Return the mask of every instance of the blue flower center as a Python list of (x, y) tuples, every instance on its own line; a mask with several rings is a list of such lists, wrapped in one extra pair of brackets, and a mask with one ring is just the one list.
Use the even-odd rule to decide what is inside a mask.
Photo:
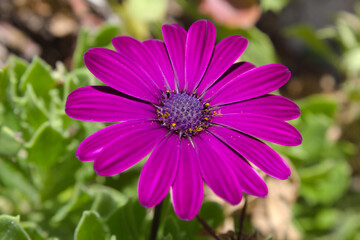
[(174, 131), (184, 137), (195, 135), (208, 127), (209, 123), (210, 115), (211, 115), (208, 109), (209, 104), (204, 104), (198, 99), (196, 95), (190, 95), (186, 93), (172, 93), (168, 91), (162, 102), (162, 106), (158, 109), (158, 113), (159, 119), (163, 126), (167, 127), (169, 130)]

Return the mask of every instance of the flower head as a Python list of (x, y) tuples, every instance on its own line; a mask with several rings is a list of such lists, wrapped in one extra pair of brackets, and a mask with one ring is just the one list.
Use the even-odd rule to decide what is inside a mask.
[(116, 51), (102, 48), (91, 48), (84, 56), (85, 64), (94, 75), (109, 86), (90, 86), (77, 89), (68, 96), (66, 107), (66, 113), (73, 118), (86, 121), (109, 122), (121, 122), (105, 128), (86, 138), (80, 145), (77, 151), (77, 157), (82, 161), (94, 161), (94, 168), (98, 175), (109, 176), (121, 173), (135, 164), (151, 152), (150, 156), (143, 168), (139, 178), (138, 193), (140, 203), (148, 208), (159, 204), (171, 188), (174, 210), (181, 219), (192, 219), (199, 211), (203, 196), (203, 181), (219, 196), (234, 205), (241, 201), (243, 192), (264, 198), (268, 192), (265, 182), (251, 166), (250, 162), (269, 175), (279, 179), (287, 179), (290, 175), (290, 169), (278, 154), (257, 138), (284, 145), (293, 146), (300, 144), (302, 140), (300, 133), (292, 126), (284, 121), (299, 117), (300, 112), (296, 104), (286, 98), (268, 94), (285, 84), (290, 77), (290, 72), (284, 65), (273, 64), (257, 67), (247, 62), (234, 63), (246, 48), (248, 41), (240, 36), (229, 36), (215, 45), (216, 30), (212, 23), (206, 20), (201, 20), (193, 23), (188, 32), (178, 25), (163, 25), (164, 42), (157, 40), (138, 41), (130, 37), (123, 36), (112, 39)]

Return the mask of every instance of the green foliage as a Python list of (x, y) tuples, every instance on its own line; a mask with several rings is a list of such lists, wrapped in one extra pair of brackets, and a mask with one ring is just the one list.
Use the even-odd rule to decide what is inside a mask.
[(220, 25), (216, 26), (217, 30), (217, 37), (219, 40), (231, 35), (240, 35), (248, 39), (249, 41), (248, 45), (245, 51), (240, 58), (241, 61), (248, 61), (258, 66), (274, 63), (278, 62), (274, 47), (269, 37), (258, 29), (259, 28), (254, 27), (245, 30), (243, 29), (230, 29)]
[(108, 239), (106, 238), (107, 232), (106, 234), (105, 228), (100, 217), (98, 213), (94, 211), (84, 211), (77, 227), (75, 231), (74, 240), (91, 240)]
[(59, 158), (62, 153), (62, 146), (64, 145), (64, 141), (63, 137), (60, 132), (51, 127), (48, 123), (44, 123), (43, 125), (39, 127), (32, 138), (27, 146), (28, 152), (28, 157), (27, 161), (33, 163), (42, 169), (46, 170), (54, 164)]
[(21, 226), (19, 222), (20, 218), (18, 217), (13, 217), (5, 215), (1, 215), (0, 218), (0, 239), (13, 240), (30, 240), (30, 238), (28, 235)]
[[(83, 164), (75, 158), (75, 152), (78, 145), (85, 137), (103, 127), (103, 124), (81, 122), (69, 118), (64, 112), (64, 105), (68, 94), (76, 88), (97, 83), (85, 68), (77, 68), (71, 72), (67, 72), (60, 63), (57, 69), (53, 69), (41, 59), (36, 56), (30, 64), (15, 56), (11, 56), (8, 60), (7, 65), (0, 70), (0, 171), (0, 182), (1, 200), (0, 212), (15, 215), (21, 212), (21, 217), (26, 220), (21, 228), (18, 222), (18, 218), (12, 218), (1, 214), (0, 239), (30, 239), (37, 240), (58, 238), (59, 239), (71, 239), (74, 235), (75, 226), (78, 226), (75, 235), (75, 239), (90, 239), (90, 235), (95, 239), (110, 239), (111, 236), (105, 223), (105, 218), (109, 217), (119, 206), (124, 205), (128, 200), (116, 189), (99, 185), (103, 180), (95, 176), (91, 165)], [(80, 55), (91, 46), (108, 45), (118, 31), (118, 27), (106, 25), (94, 34), (89, 31), (84, 45), (79, 44), (76, 51)], [(2, 238), (7, 232), (11, 233), (16, 238)], [(88, 230), (89, 227), (100, 235), (94, 234)], [(26, 238), (20, 237), (21, 232)], [(76, 66), (81, 66), (81, 60)], [(9, 227), (10, 222), (14, 228)]]
[(318, 32), (319, 37), (323, 39), (330, 40), (334, 40), (338, 43), (341, 50), (341, 55), (337, 58), (340, 63), (341, 70), (349, 77), (360, 77), (360, 64), (358, 60), (360, 56), (360, 28), (359, 30), (360, 22), (360, 13), (358, 10), (358, 14), (354, 14), (345, 12), (340, 12), (337, 17), (335, 25), (323, 29)]
[(106, 222), (112, 234), (116, 236), (118, 240), (123, 240), (142, 239), (146, 237), (145, 233), (144, 228), (146, 212), (145, 208), (140, 205), (137, 201), (130, 200), (123, 206), (118, 207), (107, 219)]
[(206, 219), (208, 224), (213, 228), (215, 229), (220, 226), (223, 222), (225, 218), (224, 213), (222, 208), (218, 203), (214, 202), (205, 202), (203, 204), (199, 214), (204, 218)]
[(260, 2), (261, 8), (265, 11), (271, 11), (278, 12), (282, 10), (291, 0), (261, 0)]
[(9, 128), (5, 126), (0, 126), (0, 157), (1, 155), (9, 157), (16, 155), (21, 146), (22, 145), (20, 140), (16, 137), (14, 132)]
[(111, 45), (111, 39), (118, 35), (119, 31), (119, 27), (114, 25), (104, 25), (103, 27), (99, 29), (94, 33), (89, 29), (83, 29), (79, 32), (76, 50), (75, 50), (73, 58), (73, 68), (77, 68), (84, 67), (83, 55), (89, 48), (94, 47), (107, 47)]
[[(338, 61), (335, 54), (331, 49), (331, 47), (322, 40), (318, 33), (316, 33), (314, 29), (310, 26), (306, 25), (294, 25), (296, 26), (291, 26), (289, 27), (284, 31), (287, 36), (295, 39), (298, 41), (300, 41), (306, 45), (311, 54), (313, 58), (320, 58), (323, 60), (327, 61), (331, 64), (335, 65), (339, 62)], [(319, 59), (318, 62), (320, 62)]]
[(324, 235), (326, 239), (353, 239), (351, 238), (346, 238), (341, 234), (339, 229), (329, 234), (334, 227), (343, 224), (343, 219), (351, 216), (340, 211), (342, 202), (346, 199), (346, 195), (349, 191), (349, 186), (351, 179), (351, 169), (347, 159), (355, 153), (355, 149), (352, 143), (338, 140), (336, 120), (337, 113), (340, 107), (336, 99), (332, 97), (321, 95), (314, 95), (297, 102), (302, 110), (302, 114), (299, 120), (294, 121), (295, 126), (299, 129), (303, 137), (303, 144), (297, 147), (292, 148), (274, 147), (291, 158), (291, 160), (295, 165), (301, 181), (300, 195), (300, 199), (295, 206), (295, 223), (306, 235), (312, 239), (318, 239), (314, 236)]
[(51, 75), (50, 68), (44, 61), (39, 58), (35, 57), (33, 61), (22, 76), (20, 80), (20, 92), (26, 92), (27, 88), (31, 88), (36, 96), (42, 99), (46, 103), (48, 103), (50, 99), (49, 92), (55, 85), (55, 81)]

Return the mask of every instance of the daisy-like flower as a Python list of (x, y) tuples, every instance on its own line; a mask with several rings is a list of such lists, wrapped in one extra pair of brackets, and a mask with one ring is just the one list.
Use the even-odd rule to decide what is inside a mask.
[(92, 48), (84, 56), (86, 66), (95, 76), (109, 86), (89, 86), (74, 90), (68, 97), (66, 104), (66, 112), (70, 117), (80, 120), (102, 122), (121, 122), (105, 128), (86, 138), (78, 147), (77, 156), (81, 161), (94, 161), (94, 169), (98, 175), (109, 176), (121, 173), (132, 166), (151, 153), (141, 172), (138, 185), (138, 195), (140, 203), (146, 207), (152, 207), (160, 203), (171, 189), (174, 210), (181, 219), (189, 220), (196, 216), (203, 201), (203, 181), (219, 196), (234, 206), (241, 201), (243, 192), (260, 197), (265, 197), (268, 192), (266, 184), (250, 164), (254, 165), (269, 175), (279, 179), (287, 179), (290, 175), (290, 169), (277, 153), (257, 138), (283, 145), (292, 146), (299, 145), (302, 140), (300, 133), (292, 126), (284, 121), (297, 118), (300, 112), (296, 104), (284, 97), (267, 94), (283, 86), (290, 79), (290, 72), (284, 65), (273, 64), (257, 67), (247, 62), (234, 63), (246, 48), (248, 41), (240, 36), (229, 36), (215, 45), (216, 33), (214, 25), (205, 19), (193, 23), (188, 31), (177, 25), (164, 25), (162, 29), (164, 40), (148, 40), (141, 42), (133, 38), (125, 36), (115, 37), (112, 42), (117, 51), (101, 48)]

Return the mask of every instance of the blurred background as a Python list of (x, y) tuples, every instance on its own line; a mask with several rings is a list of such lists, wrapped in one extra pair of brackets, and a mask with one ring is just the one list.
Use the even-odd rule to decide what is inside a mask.
[[(249, 46), (239, 60), (252, 62), (258, 66), (271, 63), (281, 63), (289, 67), (293, 77), (278, 93), (295, 101), (301, 107), (302, 117), (291, 122), (303, 135), (304, 143), (297, 147), (285, 147), (269, 144), (291, 164), (292, 174), (289, 180), (282, 181), (263, 175), (269, 187), (269, 196), (264, 199), (249, 197), (242, 239), (305, 239), (360, 240), (360, 4), (353, 0), (160, 0), (0, 0), (0, 239), (30, 239), (34, 240), (57, 239), (99, 240), (104, 239), (148, 239), (153, 210), (143, 208), (137, 201), (137, 183), (140, 170), (145, 160), (119, 176), (106, 178), (96, 175), (92, 169), (92, 163), (82, 163), (75, 158), (76, 148), (84, 138), (106, 125), (99, 123), (80, 122), (67, 117), (64, 112), (64, 104), (69, 93), (80, 86), (100, 84), (84, 66), (82, 55), (91, 47), (111, 47), (111, 39), (118, 35), (129, 35), (142, 40), (153, 38), (162, 39), (161, 24), (176, 23), (186, 28), (199, 19), (209, 19), (217, 26), (217, 41), (230, 35), (239, 34), (249, 39)], [(238, 232), (239, 218), (243, 203), (233, 208), (206, 190), (200, 215), (221, 235), (221, 239), (234, 239), (234, 232)], [(198, 221), (181, 221), (174, 213), (168, 196), (164, 203), (158, 239), (211, 239)]]

